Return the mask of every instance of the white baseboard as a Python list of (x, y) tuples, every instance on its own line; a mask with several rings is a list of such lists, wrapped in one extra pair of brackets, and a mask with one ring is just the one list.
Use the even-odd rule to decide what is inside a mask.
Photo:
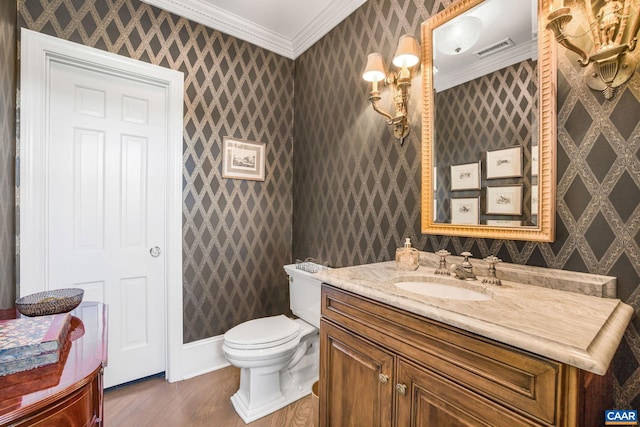
[(213, 337), (189, 343), (182, 346), (182, 362), (181, 364), (182, 380), (188, 379), (226, 367), (231, 365), (226, 359), (222, 350), (222, 346), (224, 338), (222, 335)]

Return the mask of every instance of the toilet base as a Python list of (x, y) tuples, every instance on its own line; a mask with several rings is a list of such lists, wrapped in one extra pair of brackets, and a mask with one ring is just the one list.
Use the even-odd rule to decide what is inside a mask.
[(287, 390), (283, 390), (282, 394), (276, 398), (256, 408), (249, 408), (238, 391), (231, 397), (231, 401), (237, 414), (241, 417), (243, 421), (247, 424), (272, 413), (312, 393), (313, 383), (318, 380), (316, 378), (308, 381), (294, 388), (292, 387)]
[(306, 337), (312, 343), (307, 352), (291, 369), (284, 369), (279, 372), (275, 380), (276, 385), (279, 377), (279, 392), (272, 390), (266, 394), (264, 388), (259, 397), (263, 397), (267, 394), (274, 397), (268, 400), (262, 400), (260, 404), (251, 406), (248, 397), (250, 393), (248, 380), (244, 391), (242, 387), (242, 371), (241, 375), (241, 388), (230, 398), (236, 412), (242, 419), (247, 424), (276, 411), (312, 393), (312, 385), (318, 380), (319, 372), (319, 342), (318, 331), (310, 337)]

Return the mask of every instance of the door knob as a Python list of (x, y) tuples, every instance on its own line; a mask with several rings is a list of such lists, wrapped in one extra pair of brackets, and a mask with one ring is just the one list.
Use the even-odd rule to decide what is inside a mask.
[(161, 253), (161, 251), (159, 247), (157, 246), (155, 246), (151, 248), (150, 251), (149, 251), (152, 257), (158, 257)]
[(382, 384), (387, 384), (388, 380), (388, 376), (382, 373), (378, 375), (379, 382)]
[(403, 396), (405, 395), (407, 390), (407, 386), (404, 384), (396, 384), (396, 390), (398, 393), (399, 394)]

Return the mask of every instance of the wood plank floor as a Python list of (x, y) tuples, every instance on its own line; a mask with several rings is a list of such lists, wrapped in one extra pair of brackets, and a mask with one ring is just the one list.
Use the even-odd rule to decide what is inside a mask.
[[(104, 409), (105, 427), (132, 427), (151, 426), (158, 427), (167, 426), (176, 427), (185, 426), (194, 427), (198, 426), (217, 427), (242, 427), (246, 425), (235, 412), (229, 397), (238, 390), (239, 382), (239, 368), (228, 367), (181, 382), (169, 383), (163, 378), (155, 377), (105, 391)], [(252, 427), (314, 427), (314, 398), (310, 395), (274, 413), (248, 424)]]

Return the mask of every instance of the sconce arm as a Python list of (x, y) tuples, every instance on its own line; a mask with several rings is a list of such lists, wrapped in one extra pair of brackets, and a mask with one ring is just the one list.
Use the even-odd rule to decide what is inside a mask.
[(394, 118), (392, 115), (379, 108), (378, 102), (379, 102), (381, 98), (380, 93), (379, 91), (371, 91), (370, 93), (369, 100), (371, 103), (374, 110), (375, 111), (380, 114), (386, 118), (391, 122)]
[(398, 74), (392, 72), (388, 74), (384, 80), (387, 85), (391, 87), (395, 111), (395, 115), (386, 112), (379, 107), (379, 102), (381, 98), (380, 94), (375, 83), (369, 97), (369, 100), (375, 112), (381, 115), (387, 119), (387, 124), (392, 127), (395, 138), (400, 139), (400, 145), (403, 145), (404, 140), (409, 132), (409, 126), (407, 112), (408, 91), (411, 83), (411, 74), (407, 68), (403, 67)]
[(566, 24), (572, 20), (572, 16), (568, 7), (563, 7), (551, 13), (548, 17), (549, 21), (545, 28), (553, 31), (556, 41), (567, 49), (576, 53), (581, 57), (578, 61), (581, 66), (587, 66), (590, 62), (588, 54), (570, 41), (564, 31)]
[(387, 124), (392, 126), (394, 135), (399, 140), (401, 145), (403, 144), (405, 138), (409, 132), (409, 128), (407, 116), (402, 112), (397, 112), (396, 117), (379, 108), (378, 103), (380, 99), (380, 92), (372, 91), (370, 95), (369, 100), (374, 110), (375, 111), (387, 119)]

